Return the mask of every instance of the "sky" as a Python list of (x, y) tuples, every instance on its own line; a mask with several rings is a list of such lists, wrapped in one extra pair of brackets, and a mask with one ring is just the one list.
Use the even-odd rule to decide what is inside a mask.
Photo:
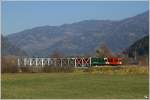
[(146, 11), (148, 11), (148, 1), (3, 1), (2, 4), (2, 34), (6, 35), (22, 31), (26, 29), (30, 29), (34, 27), (48, 25), (53, 26), (65, 24), (68, 24), (85, 20), (119, 20), (137, 15)]

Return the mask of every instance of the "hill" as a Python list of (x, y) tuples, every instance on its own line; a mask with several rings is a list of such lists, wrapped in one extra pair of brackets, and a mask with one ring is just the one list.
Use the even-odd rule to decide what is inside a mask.
[(142, 38), (143, 39), (138, 40), (127, 49), (127, 50), (129, 57), (133, 57), (135, 53), (135, 51), (137, 55), (140, 56), (144, 56), (144, 55), (148, 56), (149, 54), (149, 36), (146, 36)]
[(70, 24), (66, 24), (59, 26), (42, 26), (29, 29), (9, 35), (7, 37), (11, 43), (17, 47), (18, 47), (25, 51), (31, 56), (47, 56), (51, 55), (55, 50), (59, 51), (65, 55), (77, 55), (94, 54), (96, 50), (99, 46), (102, 42), (103, 43), (107, 44), (110, 49), (114, 52), (119, 52), (126, 48), (132, 44), (139, 39), (147, 35), (148, 35), (149, 29), (148, 24), (149, 26), (149, 20), (148, 22), (149, 16), (149, 12), (148, 11), (141, 14), (128, 18), (119, 21), (101, 20), (86, 20)]
[(17, 47), (16, 47), (10, 43), (6, 37), (2, 36), (1, 37), (1, 49), (2, 47), (1, 52), (2, 56), (8, 56), (12, 55), (17, 56), (27, 56), (27, 54), (22, 50)]

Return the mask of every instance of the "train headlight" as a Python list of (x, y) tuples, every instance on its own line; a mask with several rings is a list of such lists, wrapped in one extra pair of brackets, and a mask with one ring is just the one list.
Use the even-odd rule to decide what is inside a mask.
[(106, 64), (109, 64), (109, 62), (106, 62)]
[(122, 64), (122, 62), (119, 62), (119, 64)]
[(107, 60), (107, 58), (104, 58), (104, 60)]

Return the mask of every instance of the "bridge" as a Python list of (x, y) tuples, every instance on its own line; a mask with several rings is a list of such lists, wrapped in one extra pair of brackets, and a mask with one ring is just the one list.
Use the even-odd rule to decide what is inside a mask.
[(27, 67), (25, 66), (32, 67), (42, 67), (46, 66), (59, 67), (65, 67), (63, 66), (68, 67), (73, 67), (78, 68), (87, 67), (91, 66), (91, 57), (79, 57), (77, 58), (18, 58), (18, 67)]

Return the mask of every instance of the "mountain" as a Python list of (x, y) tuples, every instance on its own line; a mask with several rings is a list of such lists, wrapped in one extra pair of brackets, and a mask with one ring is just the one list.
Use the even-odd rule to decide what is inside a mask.
[(138, 56), (142, 56), (147, 55), (148, 57), (149, 53), (149, 36), (146, 36), (144, 37), (143, 38), (138, 40), (133, 44), (126, 50), (129, 56), (129, 57), (133, 57), (135, 55), (135, 51)]
[(22, 50), (17, 47), (16, 47), (10, 43), (6, 37), (2, 36), (1, 37), (1, 49), (2, 47), (1, 52), (2, 56), (9, 56), (7, 55), (11, 56), (9, 55), (20, 56), (27, 56), (27, 54)]
[(58, 26), (45, 26), (37, 27), (12, 34), (7, 36), (8, 40), (16, 46), (27, 52), (28, 55), (33, 56), (47, 56), (51, 55), (55, 50), (59, 51), (65, 55), (79, 55), (90, 54), (94, 54), (96, 50), (100, 45), (102, 43), (103, 43), (107, 44), (110, 49), (114, 52), (119, 52), (126, 48), (136, 41), (137, 40), (149, 34), (149, 13), (148, 11), (141, 14), (128, 18), (119, 21), (101, 20), (86, 20), (70, 24), (66, 24)]

